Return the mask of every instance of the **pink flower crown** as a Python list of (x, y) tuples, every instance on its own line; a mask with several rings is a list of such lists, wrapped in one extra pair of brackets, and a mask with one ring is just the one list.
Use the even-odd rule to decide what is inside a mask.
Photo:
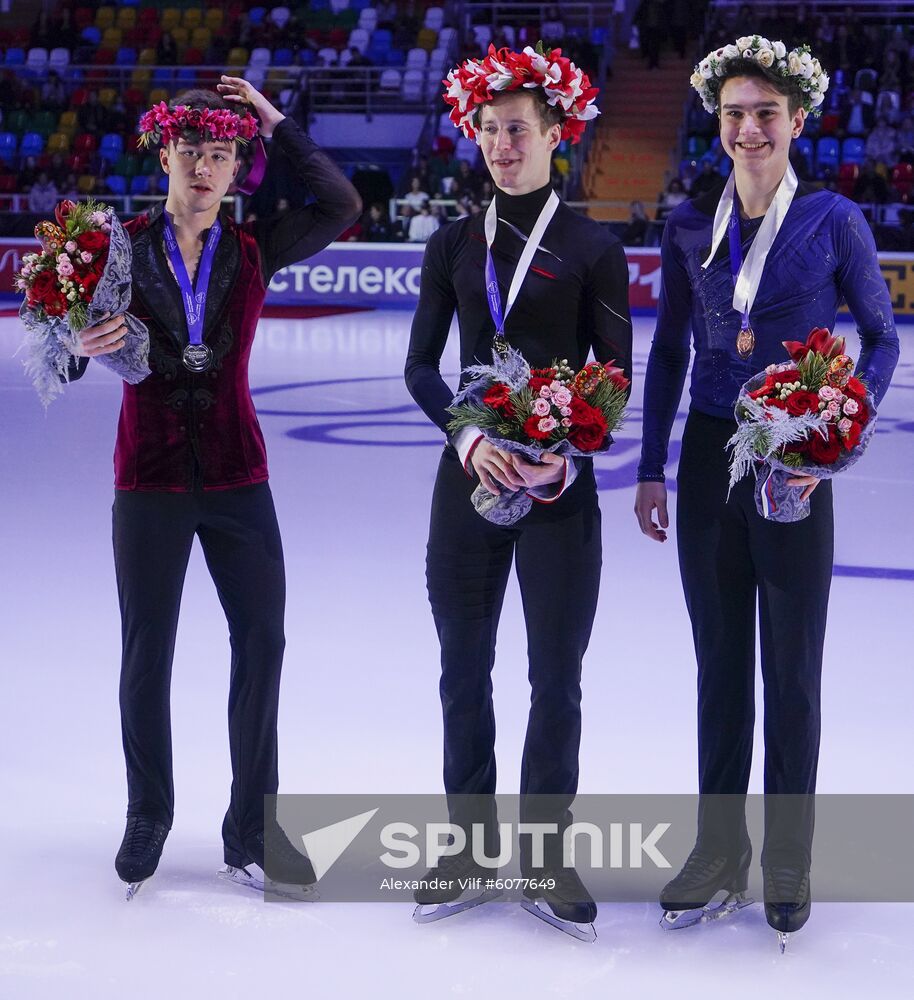
[(259, 129), (259, 122), (247, 111), (242, 117), (230, 110), (197, 109), (182, 105), (170, 109), (164, 101), (153, 107), (139, 119), (139, 143), (145, 148), (160, 143), (164, 145), (182, 138), (191, 142), (216, 141), (236, 141), (243, 145), (255, 137)]
[(567, 58), (561, 56), (561, 49), (544, 50), (541, 41), (535, 49), (529, 46), (519, 53), (506, 48), (498, 50), (490, 44), (487, 56), (480, 60), (469, 59), (448, 73), (444, 101), (451, 106), (450, 119), (468, 138), (476, 139), (475, 117), (480, 107), (502, 92), (541, 87), (545, 90), (548, 104), (563, 111), (565, 115), (561, 137), (578, 143), (587, 123), (600, 113), (594, 102), (600, 90), (591, 86), (589, 78)]

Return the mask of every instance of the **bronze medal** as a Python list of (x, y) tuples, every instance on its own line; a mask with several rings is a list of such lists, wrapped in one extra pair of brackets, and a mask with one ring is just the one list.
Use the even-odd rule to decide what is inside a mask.
[(755, 343), (754, 331), (748, 325), (741, 328), (736, 339), (736, 345), (737, 351), (741, 359), (746, 360), (750, 357), (754, 349)]

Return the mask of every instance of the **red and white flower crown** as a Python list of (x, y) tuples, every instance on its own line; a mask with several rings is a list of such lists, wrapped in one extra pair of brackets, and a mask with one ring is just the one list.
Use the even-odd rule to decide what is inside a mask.
[(506, 48), (498, 50), (490, 44), (487, 56), (481, 60), (469, 59), (448, 73), (444, 101), (451, 106), (450, 119), (468, 138), (475, 139), (477, 134), (475, 119), (479, 108), (500, 93), (541, 87), (545, 90), (548, 104), (565, 112), (561, 139), (571, 139), (572, 143), (578, 143), (587, 123), (600, 113), (594, 102), (600, 90), (591, 86), (589, 78), (567, 58), (561, 56), (561, 49), (544, 50), (541, 41), (535, 49), (529, 46), (519, 53)]
[(146, 148), (159, 143), (165, 145), (180, 138), (193, 143), (209, 141), (236, 141), (243, 145), (258, 135), (259, 123), (248, 111), (242, 117), (230, 110), (196, 109), (181, 104), (171, 109), (164, 101), (153, 107), (139, 119), (139, 143)]

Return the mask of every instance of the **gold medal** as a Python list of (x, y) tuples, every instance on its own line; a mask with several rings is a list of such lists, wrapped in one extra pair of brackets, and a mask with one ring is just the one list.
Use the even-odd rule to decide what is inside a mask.
[(752, 329), (748, 325), (741, 328), (736, 339), (736, 345), (737, 351), (741, 359), (746, 360), (751, 356), (755, 345), (755, 337)]

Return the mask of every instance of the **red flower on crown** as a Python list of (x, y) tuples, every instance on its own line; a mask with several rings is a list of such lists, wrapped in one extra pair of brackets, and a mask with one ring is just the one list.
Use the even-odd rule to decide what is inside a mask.
[(599, 91), (592, 87), (588, 76), (561, 54), (561, 49), (544, 50), (541, 42), (536, 49), (529, 46), (519, 53), (506, 48), (496, 50), (492, 44), (483, 60), (470, 59), (450, 71), (443, 82), (447, 88), (443, 96), (446, 103), (451, 106), (450, 119), (469, 138), (476, 139), (476, 115), (480, 106), (490, 101), (499, 93), (515, 91), (521, 88), (544, 88), (549, 105), (559, 108), (565, 115), (561, 137), (578, 143), (588, 121), (600, 114), (594, 103)]
[(244, 145), (258, 134), (259, 122), (247, 111), (242, 117), (229, 109), (194, 109), (181, 104), (171, 109), (165, 102), (161, 102), (141, 116), (139, 124), (140, 142), (145, 148), (160, 143), (164, 145), (181, 138), (194, 142), (203, 141), (236, 141)]

